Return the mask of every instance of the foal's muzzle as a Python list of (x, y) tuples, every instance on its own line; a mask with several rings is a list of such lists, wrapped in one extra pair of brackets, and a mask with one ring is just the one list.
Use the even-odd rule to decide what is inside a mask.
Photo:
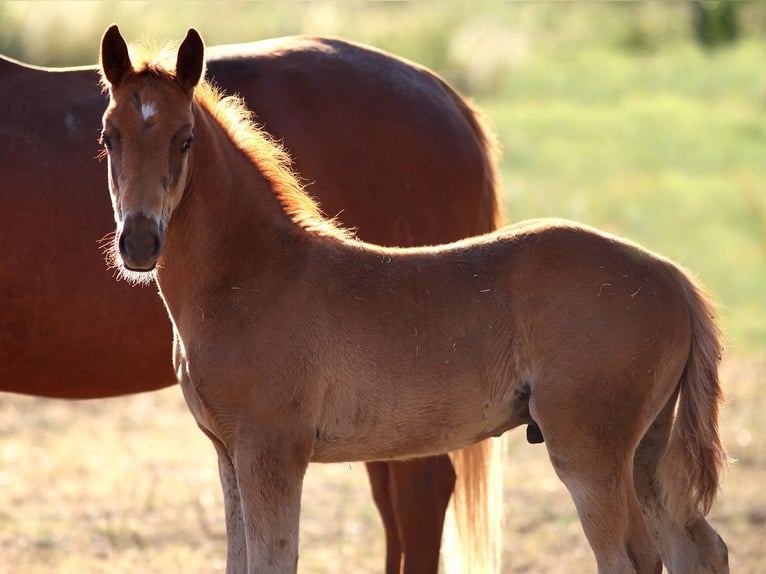
[(140, 213), (125, 218), (118, 240), (119, 251), (125, 268), (132, 271), (149, 271), (153, 270), (160, 255), (164, 244), (164, 231), (158, 221)]

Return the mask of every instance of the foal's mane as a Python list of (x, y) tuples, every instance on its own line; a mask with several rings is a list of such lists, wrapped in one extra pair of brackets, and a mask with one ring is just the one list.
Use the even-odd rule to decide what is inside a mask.
[(291, 165), (291, 159), (287, 151), (266, 132), (256, 126), (253, 120), (254, 113), (246, 107), (243, 99), (237, 95), (226, 95), (219, 89), (205, 79), (195, 88), (195, 99), (222, 127), (235, 145), (245, 153), (268, 182), (283, 208), (293, 221), (305, 228), (323, 235), (346, 238), (352, 237), (352, 232), (344, 228), (334, 219), (329, 219), (323, 215), (316, 201), (304, 191)]
[[(328, 218), (321, 211), (317, 202), (305, 192), (292, 168), (292, 161), (286, 149), (269, 134), (258, 127), (254, 121), (254, 114), (246, 106), (243, 98), (238, 95), (228, 95), (204, 78), (195, 88), (194, 99), (223, 129), (230, 139), (251, 161), (267, 181), (285, 212), (295, 223), (306, 229), (323, 235), (341, 238), (353, 238), (353, 231), (345, 228), (334, 218)], [(169, 44), (153, 54), (146, 48), (131, 46), (130, 51), (136, 75), (150, 75), (175, 81), (175, 51)], [(102, 75), (102, 85), (108, 85)]]

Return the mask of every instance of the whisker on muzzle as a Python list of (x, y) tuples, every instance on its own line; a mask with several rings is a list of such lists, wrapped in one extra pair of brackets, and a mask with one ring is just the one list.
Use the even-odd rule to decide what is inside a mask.
[(122, 262), (116, 245), (117, 231), (111, 231), (98, 240), (99, 248), (103, 255), (108, 269), (114, 269), (118, 271), (122, 268)]

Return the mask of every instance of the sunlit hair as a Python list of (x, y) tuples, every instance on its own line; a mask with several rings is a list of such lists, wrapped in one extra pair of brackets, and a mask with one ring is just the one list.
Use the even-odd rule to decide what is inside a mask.
[(253, 121), (253, 113), (246, 107), (243, 99), (238, 96), (228, 96), (207, 81), (203, 81), (195, 90), (195, 99), (224, 129), (235, 144), (250, 158), (272, 187), (283, 208), (293, 221), (305, 228), (324, 235), (347, 238), (354, 236), (351, 231), (342, 227), (336, 219), (331, 219), (324, 216), (315, 200), (304, 191), (291, 167), (291, 159), (287, 151), (267, 133), (257, 127)]

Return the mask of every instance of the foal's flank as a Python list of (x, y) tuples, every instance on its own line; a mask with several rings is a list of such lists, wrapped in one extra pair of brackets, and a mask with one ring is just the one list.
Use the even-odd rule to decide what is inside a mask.
[[(728, 572), (726, 546), (704, 518), (712, 504), (725, 456), (717, 430), (719, 338), (707, 296), (678, 266), (629, 242), (576, 223), (556, 220), (528, 221), (491, 234), (438, 247), (386, 248), (358, 241), (322, 215), (283, 163), (280, 150), (244, 119), (236, 104), (201, 85), (204, 44), (192, 29), (180, 46), (174, 69), (148, 64), (134, 69), (115, 26), (107, 31), (102, 42), (102, 64), (111, 102), (104, 116), (104, 136), (121, 138), (109, 151), (118, 258), (155, 279), (174, 325), (176, 369), (191, 412), (216, 447), (227, 508), (228, 572), (293, 572), (297, 570), (300, 499), (303, 476), (309, 462), (408, 458), (453, 450), (524, 424), (538, 425), (555, 470), (571, 494), (601, 573), (659, 573), (663, 563), (673, 572)], [(144, 238), (122, 241), (126, 229), (154, 236), (158, 249), (143, 249)], [(158, 112), (149, 128), (137, 104), (151, 102)], [(173, 144), (191, 127), (192, 146)], [(127, 228), (136, 217), (156, 223)], [(142, 186), (151, 181), (174, 181), (173, 186)], [(180, 165), (178, 178), (168, 173), (168, 165)], [(126, 177), (113, 177), (116, 164)]]

